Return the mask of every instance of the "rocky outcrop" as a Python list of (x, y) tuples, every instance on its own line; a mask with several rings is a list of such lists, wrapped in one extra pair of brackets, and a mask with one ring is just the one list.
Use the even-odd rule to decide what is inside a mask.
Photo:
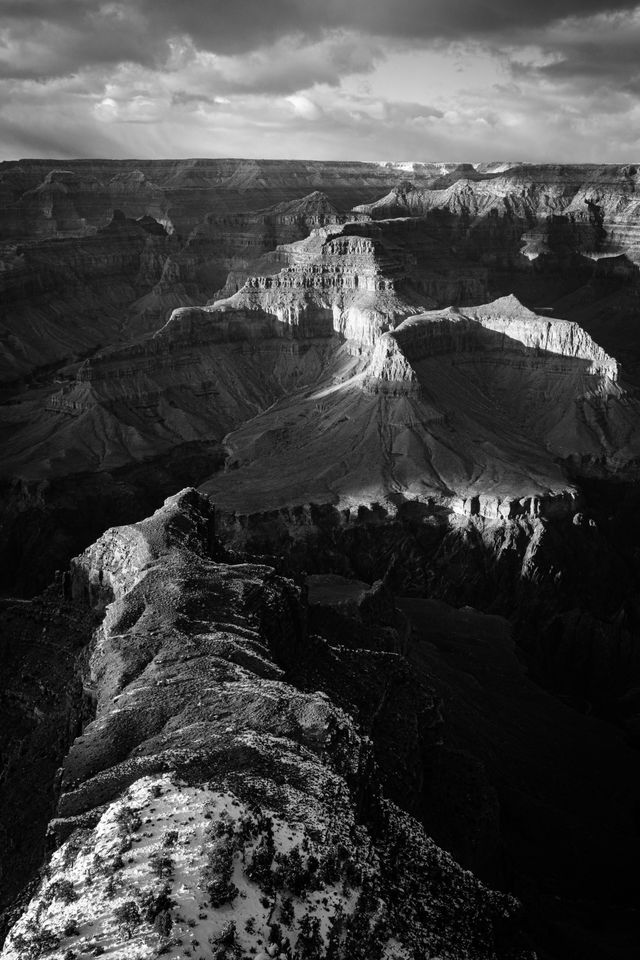
[[(66, 756), (51, 840), (64, 843), (7, 950), (26, 957), (53, 945), (121, 951), (129, 933), (137, 951), (197, 949), (194, 939), (228, 953), (254, 946), (270, 954), (322, 940), (351, 959), (356, 933), (368, 956), (386, 944), (386, 960), (428, 948), (442, 956), (517, 956), (512, 923), (487, 922), (498, 901), (429, 844), (413, 816), (488, 883), (519, 885), (550, 956), (587, 952), (586, 922), (602, 902), (601, 929), (611, 932), (614, 912), (626, 930), (595, 937), (599, 957), (628, 956), (628, 893), (636, 851), (630, 806), (600, 793), (590, 760), (614, 783), (630, 761), (624, 745), (566, 713), (604, 715), (637, 743), (640, 683), (637, 536), (638, 400), (630, 386), (639, 287), (633, 223), (636, 170), (435, 165), (323, 165), (199, 160), (166, 164), (4, 165), (0, 189), (12, 238), (2, 252), (8, 313), (7, 362), (33, 381), (1, 405), (5, 497), (0, 515), (0, 560), (8, 585), (30, 593), (113, 522), (129, 522), (185, 483), (202, 482), (218, 503), (217, 515), (191, 491), (148, 522), (109, 532), (72, 564), (72, 574), (41, 602), (7, 602), (6, 779), (0, 787), (1, 825), (32, 818), (23, 846), (5, 847), (12, 891), (34, 868), (57, 791), (54, 770)], [(467, 610), (443, 613), (444, 601), (509, 615), (515, 641)], [(413, 177), (389, 201), (347, 216), (346, 207), (383, 192), (401, 176)], [(411, 638), (392, 591), (417, 597), (413, 616), (425, 632)], [(573, 755), (555, 789), (551, 768), (563, 752)], [(536, 690), (518, 660), (569, 709)], [(83, 632), (94, 615), (103, 623), (89, 646)], [(416, 643), (438, 647), (407, 663)], [(430, 670), (452, 721), (430, 688)], [(389, 847), (403, 833), (412, 847)], [(36, 794), (38, 757), (45, 782)], [(602, 825), (602, 843), (587, 840)]]
[(440, 238), (435, 257), (445, 270), (453, 261), (468, 274), (470, 264), (487, 269), (489, 289), (493, 297), (513, 292), (534, 312), (543, 305), (555, 316), (580, 323), (609, 352), (625, 363), (626, 375), (638, 382), (638, 359), (633, 332), (638, 299), (637, 170), (637, 166), (540, 166), (525, 164), (478, 176), (462, 171), (464, 175), (434, 188), (405, 180), (375, 204), (357, 208), (353, 215), (365, 219), (412, 218), (424, 234)]
[(452, 958), (531, 956), (519, 943), (514, 923), (515, 900), (489, 891), (428, 839), (419, 824), (381, 794), (372, 743), (360, 734), (348, 713), (323, 692), (303, 692), (286, 679), (288, 669), (304, 660), (308, 650), (299, 592), (267, 566), (217, 562), (211, 505), (193, 491), (184, 491), (146, 522), (110, 531), (72, 565), (71, 591), (106, 616), (95, 638), (89, 671), (97, 702), (97, 715), (73, 745), (63, 765), (58, 814), (51, 829), (60, 846), (29, 906), (9, 934), (2, 956), (12, 960), (43, 948), (120, 951), (134, 947), (140, 957), (156, 955), (159, 948), (216, 949), (294, 953), (332, 949), (337, 957), (410, 955), (427, 950)]
[[(207, 302), (219, 289), (232, 294), (250, 273), (273, 272), (274, 261), (259, 262), (279, 244), (304, 238), (310, 229), (341, 217), (358, 199), (372, 199), (382, 183), (390, 184), (390, 174), (376, 165), (224, 161), (165, 162), (71, 161), (63, 166), (47, 161), (4, 162), (0, 167), (0, 294), (7, 308), (3, 313), (4, 366), (0, 356), (0, 381), (12, 382), (63, 361), (84, 356), (99, 346), (153, 331), (166, 322), (173, 308)], [(119, 235), (117, 251), (110, 248), (116, 238), (103, 235), (118, 211), (147, 230), (152, 220), (166, 232), (164, 243)]]

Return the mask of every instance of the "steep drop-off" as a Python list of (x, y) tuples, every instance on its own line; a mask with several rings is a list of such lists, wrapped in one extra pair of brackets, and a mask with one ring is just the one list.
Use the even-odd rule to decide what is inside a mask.
[[(96, 717), (74, 742), (63, 764), (60, 797), (50, 833), (60, 843), (25, 913), (10, 932), (1, 956), (13, 960), (45, 950), (120, 952), (135, 949), (140, 958), (211, 949), (240, 956), (259, 951), (305, 956), (328, 950), (337, 957), (413, 957), (427, 952), (448, 958), (528, 957), (513, 919), (518, 907), (514, 899), (490, 892), (428, 839), (420, 825), (381, 794), (373, 743), (359, 732), (351, 716), (324, 692), (304, 692), (288, 682), (287, 669), (301, 666), (311, 653), (299, 591), (267, 566), (218, 562), (211, 504), (191, 490), (168, 500), (164, 508), (142, 524), (111, 530), (74, 562), (66, 588), (74, 600), (105, 616), (92, 644), (88, 682), (95, 688)], [(379, 667), (395, 660), (399, 655), (385, 653)]]

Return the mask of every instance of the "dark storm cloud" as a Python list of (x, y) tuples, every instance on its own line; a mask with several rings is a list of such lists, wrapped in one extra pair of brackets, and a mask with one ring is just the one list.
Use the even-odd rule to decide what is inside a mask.
[(545, 59), (542, 63), (519, 63), (517, 50), (512, 53), (510, 67), (514, 78), (539, 78), (557, 86), (562, 85), (586, 92), (598, 89), (603, 95), (609, 90), (619, 93), (637, 94), (640, 90), (640, 17), (613, 16), (609, 17), (598, 17), (589, 21), (575, 21), (564, 24), (540, 37), (538, 42)]
[(537, 76), (555, 82), (572, 82), (582, 85), (591, 85), (614, 84), (617, 90), (640, 91), (640, 65), (639, 61), (640, 37), (637, 42), (631, 46), (599, 44), (595, 42), (586, 42), (578, 47), (558, 48), (559, 59), (554, 62), (535, 67), (525, 68), (514, 66), (514, 74)]
[(0, 0), (0, 156), (186, 156), (227, 154), (335, 158), (451, 158), (489, 159), (497, 153), (534, 159), (618, 159), (638, 152), (640, 121), (640, 0), (280, 0)]
[[(0, 0), (0, 73), (7, 76), (40, 78), (67, 74), (88, 65), (106, 65), (129, 61), (148, 66), (161, 64), (167, 56), (167, 39), (182, 36), (190, 37), (199, 49), (230, 55), (246, 53), (269, 45), (286, 35), (315, 40), (327, 31), (351, 30), (361, 34), (413, 43), (443, 40), (526, 38), (526, 33), (565, 17), (584, 17), (608, 11), (630, 11), (638, 0), (484, 0), (426, 0), (256, 0), (92, 0)], [(43, 48), (39, 54), (35, 48), (39, 42)]]
[(552, 21), (571, 16), (583, 17), (605, 11), (634, 9), (638, 0), (527, 0), (420, 0), (267, 0), (237, 0), (209, 5), (201, 0), (139, 0), (134, 5), (159, 27), (163, 33), (183, 32), (195, 38), (209, 49), (218, 52), (239, 53), (271, 42), (286, 32), (314, 36), (325, 30), (346, 28), (383, 37), (417, 40), (444, 39), (461, 39), (521, 30), (528, 27), (540, 27)]

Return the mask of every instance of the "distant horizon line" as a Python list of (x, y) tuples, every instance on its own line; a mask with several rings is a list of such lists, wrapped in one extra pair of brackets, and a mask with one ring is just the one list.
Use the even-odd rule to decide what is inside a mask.
[(283, 164), (288, 163), (303, 163), (329, 165), (340, 165), (359, 164), (371, 166), (412, 167), (451, 166), (471, 166), (475, 168), (482, 166), (530, 166), (619, 167), (640, 165), (640, 160), (594, 161), (504, 159), (482, 160), (457, 159), (439, 160), (397, 160), (383, 159), (379, 160), (358, 158), (350, 159), (320, 159), (305, 157), (278, 158), (270, 157), (229, 156), (159, 157), (110, 157), (106, 156), (84, 157), (52, 157), (21, 157), (0, 159), (0, 164), (42, 163), (174, 163), (229, 162)]

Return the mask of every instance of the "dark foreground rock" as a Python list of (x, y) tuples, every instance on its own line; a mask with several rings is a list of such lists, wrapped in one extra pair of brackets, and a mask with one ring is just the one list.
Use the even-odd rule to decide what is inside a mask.
[[(172, 498), (147, 522), (110, 530), (74, 562), (64, 588), (78, 608), (104, 615), (93, 639), (87, 685), (95, 690), (96, 717), (73, 743), (61, 770), (61, 795), (49, 835), (57, 849), (26, 912), (12, 930), (1, 955), (8, 960), (45, 955), (155, 956), (397, 958), (509, 958), (533, 956), (520, 942), (514, 899), (491, 892), (432, 842), (418, 822), (383, 795), (374, 744), (324, 690), (299, 689), (288, 680), (323, 640), (307, 640), (305, 607), (298, 588), (265, 565), (225, 563), (215, 536), (213, 506), (189, 489)], [(437, 702), (423, 694), (422, 712), (436, 724)], [(397, 653), (380, 651), (385, 671), (389, 658), (401, 661)]]
[(581, 704), (549, 695), (533, 682), (514, 643), (510, 626), (502, 617), (486, 615), (467, 607), (456, 609), (438, 600), (404, 599), (398, 602), (413, 627), (407, 651), (416, 683), (425, 678), (442, 703), (441, 748), (431, 754), (424, 771), (422, 804), (419, 815), (429, 834), (484, 881), (514, 891), (526, 903), (527, 921), (542, 956), (604, 960), (625, 960), (633, 954), (640, 929), (638, 866), (640, 851), (637, 816), (640, 787), (637, 755), (619, 729), (577, 709)]

